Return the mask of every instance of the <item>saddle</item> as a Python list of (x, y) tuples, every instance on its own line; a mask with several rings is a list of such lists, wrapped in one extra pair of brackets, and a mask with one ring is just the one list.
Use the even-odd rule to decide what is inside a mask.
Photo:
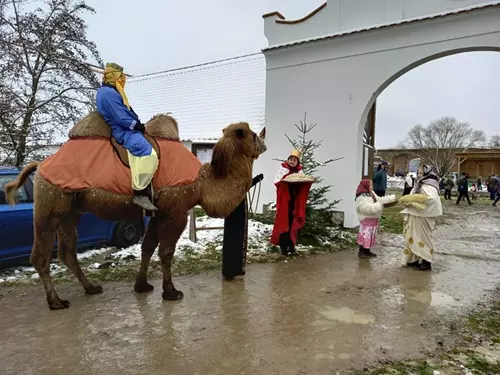
[[(69, 138), (105, 138), (109, 139), (114, 151), (124, 166), (130, 169), (127, 150), (115, 140), (112, 136), (110, 127), (99, 113), (93, 111), (83, 118), (73, 126), (69, 133)], [(177, 122), (171, 116), (161, 114), (155, 116), (146, 124), (147, 130), (150, 135), (144, 134), (145, 139), (150, 143), (160, 159), (160, 149), (158, 143), (153, 137), (172, 139), (179, 139)]]
[[(130, 167), (127, 150), (121, 145), (118, 143), (114, 137), (110, 137), (111, 142), (114, 151), (122, 163), (122, 164), (128, 168), (130, 168)], [(160, 149), (158, 144), (156, 140), (150, 136), (146, 134), (144, 134), (144, 136), (148, 142), (152, 145), (153, 149), (157, 152), (158, 159), (160, 159)]]

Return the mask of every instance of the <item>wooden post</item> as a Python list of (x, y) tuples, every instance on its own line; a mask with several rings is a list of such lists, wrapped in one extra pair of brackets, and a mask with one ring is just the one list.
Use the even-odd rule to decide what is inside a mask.
[(458, 162), (457, 165), (458, 163), (457, 172), (458, 176), (460, 176), (461, 159), (460, 157), (456, 157), (458, 158)]
[(189, 217), (189, 240), (195, 243), (197, 242), (196, 233), (196, 223), (195, 210), (194, 208), (190, 210)]
[(376, 101), (375, 101), (368, 115), (369, 119), (369, 129), (368, 131), (370, 135), (370, 140), (369, 144), (374, 148), (369, 149), (369, 156), (368, 161), (369, 159), (368, 165), (369, 163), (368, 175), (369, 179), (373, 179), (374, 170), (373, 172), (374, 157), (375, 151), (374, 152), (375, 142), (375, 133), (376, 111)]

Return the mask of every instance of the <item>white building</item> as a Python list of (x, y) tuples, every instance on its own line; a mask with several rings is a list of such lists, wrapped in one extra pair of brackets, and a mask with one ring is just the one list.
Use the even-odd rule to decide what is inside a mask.
[(181, 141), (203, 161), (210, 161), (212, 145), (222, 136), (222, 129), (231, 123), (245, 121), (249, 123), (256, 132), (260, 131), (264, 125), (265, 109), (265, 58), (260, 52), (251, 55), (151, 74), (130, 78), (127, 82), (127, 94), (134, 109), (144, 123), (156, 114), (171, 112), (178, 122)]

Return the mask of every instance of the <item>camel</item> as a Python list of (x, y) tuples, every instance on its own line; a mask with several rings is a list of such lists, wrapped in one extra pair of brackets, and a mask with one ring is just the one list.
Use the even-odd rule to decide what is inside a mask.
[[(68, 134), (70, 138), (57, 153), (40, 162), (32, 162), (23, 169), (16, 180), (6, 185), (5, 192), (10, 204), (15, 204), (15, 191), (24, 184), (29, 175), (36, 170), (34, 181), (34, 242), (30, 261), (38, 273), (45, 289), (49, 308), (55, 310), (68, 308), (71, 302), (59, 298), (52, 281), (49, 268), (53, 246), (57, 233), (58, 245), (58, 257), (75, 275), (88, 295), (103, 293), (103, 288), (88, 281), (78, 262), (76, 252), (78, 220), (84, 212), (90, 212), (105, 220), (138, 220), (145, 213), (132, 202), (130, 175), (124, 150), (112, 140), (109, 126), (97, 112), (92, 112), (77, 123)], [(177, 242), (187, 225), (189, 210), (197, 205), (201, 206), (209, 216), (223, 218), (229, 215), (244, 198), (251, 185), (253, 161), (267, 149), (263, 141), (265, 130), (258, 136), (246, 122), (231, 124), (223, 130), (221, 139), (215, 144), (211, 162), (202, 165), (192, 153), (179, 142), (177, 121), (169, 115), (161, 114), (152, 118), (145, 126), (148, 138), (160, 152), (160, 163), (153, 179), (155, 205), (160, 209), (150, 219), (142, 245), (141, 262), (134, 287), (136, 293), (145, 293), (154, 290), (147, 280), (147, 273), (151, 257), (158, 246), (163, 274), (163, 288), (162, 299), (167, 300), (181, 300), (184, 294), (173, 286), (171, 273), (171, 266)], [(190, 172), (189, 176), (171, 177), (176, 174)]]

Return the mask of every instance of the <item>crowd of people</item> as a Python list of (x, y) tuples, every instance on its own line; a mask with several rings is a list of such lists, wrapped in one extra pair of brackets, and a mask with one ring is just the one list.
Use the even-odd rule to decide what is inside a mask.
[(489, 176), (484, 182), (482, 176), (479, 176), (475, 182), (471, 184), (470, 182), (470, 178), (467, 173), (463, 172), (456, 182), (456, 184), (451, 174), (445, 177), (440, 180), (440, 189), (444, 191), (444, 200), (451, 200), (451, 195), (452, 191), (456, 186), (457, 190), (457, 199), (456, 204), (458, 205), (463, 199), (467, 200), (468, 204), (471, 205), (473, 200), (477, 200), (478, 193), (483, 192), (483, 191), (489, 193), (490, 200), (493, 201), (493, 207), (497, 204), (500, 199), (500, 178), (496, 174)]

